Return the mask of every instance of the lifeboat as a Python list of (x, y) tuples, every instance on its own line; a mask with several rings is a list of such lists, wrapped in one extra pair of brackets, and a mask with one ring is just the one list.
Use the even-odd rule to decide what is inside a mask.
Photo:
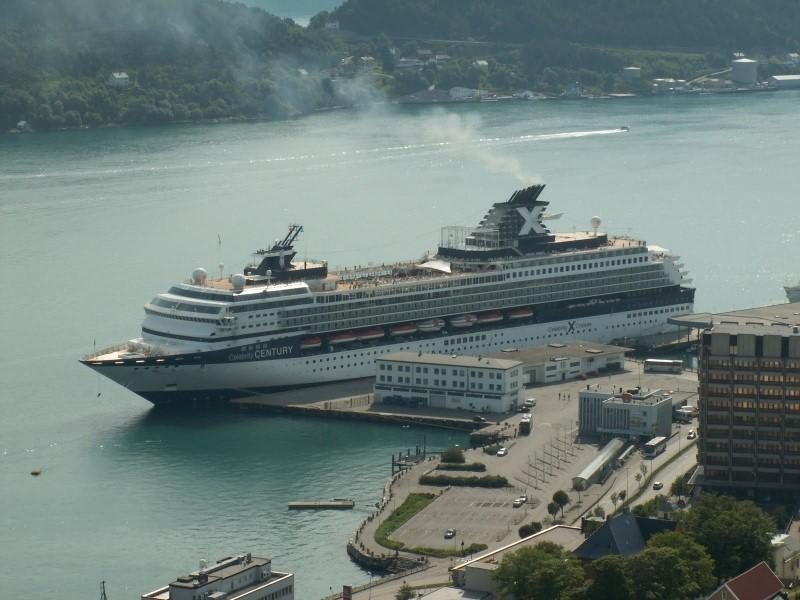
[(516, 319), (524, 319), (529, 318), (533, 316), (533, 309), (526, 307), (516, 308), (509, 311), (509, 319), (515, 320)]
[(390, 328), (390, 334), (393, 336), (398, 336), (409, 335), (417, 331), (417, 326), (412, 323), (404, 323), (406, 324), (395, 325)]
[(311, 350), (320, 348), (323, 340), (319, 337), (313, 337), (309, 338), (303, 339), (300, 345), (301, 350)]
[(438, 332), (445, 326), (445, 322), (443, 319), (435, 318), (420, 322), (416, 324), (420, 332), (425, 333), (433, 333)]
[(450, 318), (449, 322), (452, 327), (460, 328), (469, 327), (473, 325), (477, 321), (477, 317), (472, 314), (466, 314)]
[(355, 334), (359, 341), (369, 341), (383, 338), (385, 334), (383, 328), (372, 328), (356, 331)]
[(503, 314), (499, 311), (488, 311), (490, 312), (481, 313), (477, 315), (477, 320), (478, 324), (488, 324), (498, 322), (503, 320)]
[(345, 332), (340, 332), (330, 335), (329, 340), (331, 345), (336, 345), (354, 342), (357, 339), (355, 334), (351, 331), (343, 331)]

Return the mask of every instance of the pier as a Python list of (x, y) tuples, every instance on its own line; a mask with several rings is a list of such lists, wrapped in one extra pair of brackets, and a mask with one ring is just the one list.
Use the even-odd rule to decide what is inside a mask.
[[(399, 425), (405, 427), (414, 425), (469, 432), (474, 429), (473, 413), (441, 409), (402, 407), (375, 403), (371, 391), (374, 384), (374, 378), (359, 379), (239, 398), (230, 401), (230, 407), (244, 411), (258, 411), (282, 414), (292, 414), (330, 419), (335, 418)], [(505, 415), (487, 415), (492, 418), (502, 419)]]
[(355, 502), (350, 499), (332, 499), (328, 500), (307, 500), (293, 501), (288, 503), (288, 509), (293, 510), (345, 510), (354, 508)]

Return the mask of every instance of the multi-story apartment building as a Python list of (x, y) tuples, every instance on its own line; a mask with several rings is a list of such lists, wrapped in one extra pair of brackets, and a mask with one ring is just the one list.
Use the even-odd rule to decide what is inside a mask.
[(800, 327), (744, 320), (723, 322), (705, 330), (702, 336), (699, 365), (699, 426), (698, 461), (700, 465), (695, 482), (704, 487), (742, 490), (754, 494), (758, 490), (800, 491)]

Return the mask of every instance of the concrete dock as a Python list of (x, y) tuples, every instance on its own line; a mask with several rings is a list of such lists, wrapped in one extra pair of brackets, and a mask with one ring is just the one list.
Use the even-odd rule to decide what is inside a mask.
[[(424, 407), (414, 408), (375, 403), (371, 391), (374, 384), (374, 378), (365, 378), (260, 395), (249, 396), (232, 400), (229, 406), (246, 411), (258, 411), (328, 418), (340, 418), (409, 426), (415, 425), (462, 431), (471, 431), (475, 428), (474, 413)], [(508, 415), (486, 414), (488, 423), (497, 422), (508, 417)]]

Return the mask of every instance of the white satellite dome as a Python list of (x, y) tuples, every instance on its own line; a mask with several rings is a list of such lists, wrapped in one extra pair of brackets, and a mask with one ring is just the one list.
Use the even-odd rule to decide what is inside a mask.
[(200, 285), (204, 284), (207, 278), (207, 272), (204, 268), (200, 267), (195, 269), (192, 273), (192, 282), (195, 284)]
[(596, 229), (599, 228), (602, 222), (599, 216), (593, 216), (590, 221), (592, 228)]
[(246, 277), (242, 274), (234, 274), (231, 279), (232, 284), (235, 291), (240, 291), (244, 288), (246, 283)]

